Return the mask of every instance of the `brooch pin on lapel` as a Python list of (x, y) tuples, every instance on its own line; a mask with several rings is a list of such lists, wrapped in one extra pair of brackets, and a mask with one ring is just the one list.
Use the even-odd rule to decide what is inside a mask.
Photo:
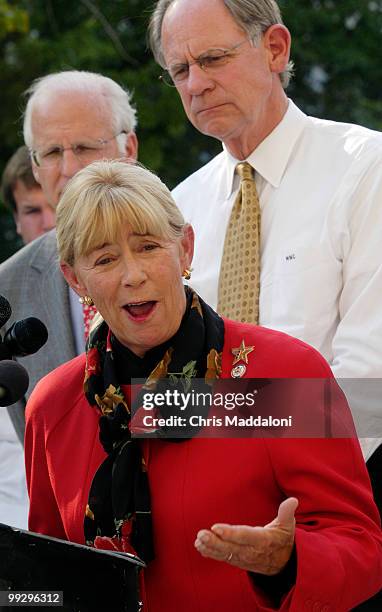
[(231, 377), (236, 378), (240, 378), (245, 374), (246, 370), (246, 366), (242, 364), (236, 365), (241, 361), (248, 365), (248, 355), (254, 350), (254, 346), (245, 346), (244, 340), (242, 340), (240, 346), (237, 348), (230, 349), (234, 357), (233, 363), (232, 365), (237, 367), (233, 367), (231, 371)]

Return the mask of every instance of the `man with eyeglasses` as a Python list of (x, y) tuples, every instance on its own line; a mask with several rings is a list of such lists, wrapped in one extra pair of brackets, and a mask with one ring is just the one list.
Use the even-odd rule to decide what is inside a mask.
[[(176, 88), (187, 116), (196, 129), (221, 141), (224, 150), (178, 186), (173, 194), (185, 217), (194, 226), (196, 242), (191, 284), (207, 302), (230, 318), (252, 322), (289, 333), (316, 347), (327, 358), (337, 379), (377, 379), (382, 377), (382, 318), (380, 305), (382, 292), (382, 254), (380, 232), (382, 225), (382, 139), (380, 134), (360, 127), (308, 117), (287, 98), (285, 91), (291, 76), (292, 64), (289, 60), (291, 36), (283, 24), (278, 4), (271, 0), (158, 0), (149, 26), (150, 44), (156, 60), (165, 71), (161, 79)], [(371, 389), (366, 385), (365, 393), (349, 397), (360, 435), (371, 437), (362, 443), (377, 500), (382, 508), (381, 472), (382, 468), (381, 426), (382, 412), (380, 402), (367, 396)]]
[[(35, 81), (27, 92), (29, 96), (24, 118), (24, 140), (30, 151), (34, 176), (41, 187), (50, 206), (55, 208), (66, 184), (80, 169), (97, 159), (108, 158), (122, 158), (133, 161), (137, 159), (136, 112), (130, 102), (130, 94), (112, 80), (99, 74), (80, 71), (68, 71), (49, 75)], [(79, 304), (78, 299), (68, 288), (59, 270), (55, 233), (54, 229), (25, 247), (0, 265), (0, 293), (8, 299), (12, 308), (12, 316), (8, 323), (7, 328), (16, 320), (34, 316), (42, 320), (48, 328), (49, 337), (46, 345), (37, 354), (20, 359), (29, 374), (28, 397), (39, 379), (54, 368), (83, 351), (85, 342), (84, 326), (90, 313)], [(9, 407), (9, 416), (21, 442), (23, 442), (25, 401)], [(0, 500), (1, 496), (1, 478), (0, 474)]]
[[(173, 194), (186, 219), (194, 226), (196, 237), (192, 284), (206, 300), (223, 314), (287, 332), (315, 346), (329, 361), (337, 378), (378, 378), (382, 376), (382, 321), (379, 305), (382, 288), (382, 252), (377, 227), (382, 226), (382, 135), (364, 128), (306, 117), (285, 94), (294, 66), (289, 60), (291, 40), (276, 3), (271, 0), (252, 2), (244, 0), (158, 0), (149, 28), (151, 48), (157, 61), (165, 70), (160, 78), (177, 89), (189, 120), (200, 131), (223, 141), (223, 152), (175, 188)], [(258, 243), (259, 275), (259, 292), (249, 286), (249, 301), (259, 301), (259, 309), (252, 308), (251, 319), (246, 314), (248, 306), (240, 296), (240, 276), (247, 282), (245, 270), (234, 279), (222, 273), (233, 210), (240, 188), (237, 164), (248, 161), (256, 187), (261, 227)], [(382, 413), (369, 414), (363, 405), (372, 432), (381, 432)], [(363, 445), (365, 457), (369, 459), (379, 444), (377, 436)], [(246, 242), (241, 236), (233, 269), (240, 269), (240, 245)], [(221, 299), (224, 292), (231, 299)]]

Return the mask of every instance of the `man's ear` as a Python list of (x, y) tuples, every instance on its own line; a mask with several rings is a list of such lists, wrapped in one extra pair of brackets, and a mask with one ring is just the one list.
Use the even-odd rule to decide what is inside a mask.
[(20, 226), (19, 217), (17, 212), (13, 212), (13, 216), (16, 228), (16, 232), (20, 237), (21, 235), (21, 230)]
[(127, 135), (125, 147), (125, 154), (126, 158), (131, 160), (136, 161), (138, 157), (138, 140), (136, 135), (135, 132), (129, 132)]
[(181, 239), (182, 257), (181, 256), (182, 261), (182, 265), (184, 269), (190, 269), (193, 257), (194, 251), (194, 230), (190, 224), (186, 224), (183, 229), (183, 235)]
[(80, 296), (86, 296), (86, 289), (81, 282), (77, 276), (75, 272), (73, 267), (68, 264), (64, 262), (65, 263), (60, 263), (60, 267), (61, 271), (70, 287)]
[(32, 165), (31, 163), (33, 175), (35, 179), (38, 184), (41, 184), (40, 179), (39, 173), (39, 169), (32, 161)]
[(267, 29), (263, 36), (263, 43), (269, 54), (269, 64), (271, 71), (279, 74), (283, 72), (286, 68), (290, 58), (291, 36), (288, 29), (283, 24), (274, 24)]

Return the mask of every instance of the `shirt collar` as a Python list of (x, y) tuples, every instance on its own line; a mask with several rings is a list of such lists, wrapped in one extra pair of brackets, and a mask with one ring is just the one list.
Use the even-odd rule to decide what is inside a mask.
[[(275, 188), (279, 187), (282, 178), (287, 166), (295, 144), (303, 131), (308, 117), (294, 104), (292, 100), (289, 100), (288, 109), (280, 123), (275, 128), (246, 159), (256, 171), (268, 182)], [(226, 161), (226, 182), (225, 186), (227, 198), (230, 196), (234, 188), (234, 176), (236, 164), (240, 161), (233, 157), (223, 145)]]

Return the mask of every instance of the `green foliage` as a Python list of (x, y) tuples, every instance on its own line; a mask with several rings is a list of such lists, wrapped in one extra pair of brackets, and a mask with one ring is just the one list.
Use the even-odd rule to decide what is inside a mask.
[(5, 0), (0, 0), (0, 40), (12, 33), (16, 33), (18, 32), (25, 33), (29, 30), (28, 14), (22, 9), (11, 5)]
[(382, 112), (380, 47), (382, 27), (382, 1), (347, 0), (342, 2), (335, 2), (331, 0), (294, 0), (285, 4), (283, 13), (286, 23), (294, 34), (292, 54), (296, 64), (296, 75), (289, 94), (310, 114), (335, 120), (358, 123), (378, 130), (382, 129)]
[[(175, 90), (158, 82), (160, 72), (146, 46), (146, 29), (154, 0), (114, 0), (108, 3), (97, 0), (0, 0), (0, 83), (2, 120), (0, 124), (0, 173), (13, 150), (22, 143), (21, 114), (24, 104), (22, 94), (34, 79), (51, 72), (66, 69), (84, 69), (103, 73), (133, 91), (139, 119), (140, 161), (157, 172), (171, 188), (221, 149), (221, 144), (201, 135), (188, 123)], [(380, 54), (382, 23), (382, 0), (345, 0), (341, 2), (330, 0), (291, 0), (280, 2), (285, 21), (293, 36), (292, 56), (296, 66), (296, 73), (289, 90), (290, 95), (305, 112), (321, 117), (359, 123), (375, 129), (382, 129), (382, 99), (381, 94), (382, 72)], [(17, 248), (11, 221), (0, 208), (0, 261)]]

